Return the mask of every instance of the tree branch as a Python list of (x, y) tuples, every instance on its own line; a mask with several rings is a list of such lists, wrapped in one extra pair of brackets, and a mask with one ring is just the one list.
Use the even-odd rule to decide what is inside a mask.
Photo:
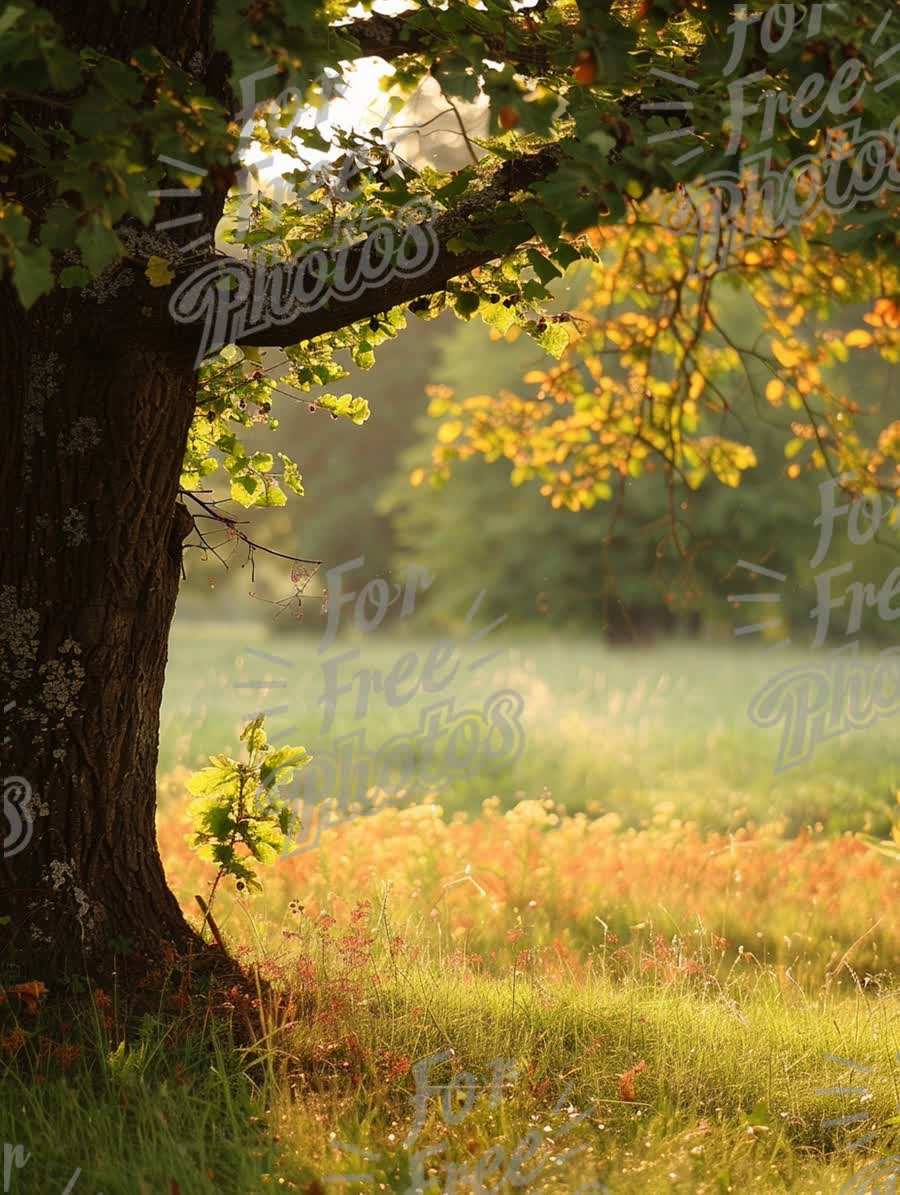
[(345, 24), (334, 26), (335, 32), (342, 37), (348, 38), (358, 45), (361, 57), (378, 57), (388, 62), (403, 56), (431, 51), (436, 48), (434, 37), (410, 27), (408, 19), (411, 14), (406, 14), (407, 19), (374, 14), (370, 17), (356, 20)]
[[(535, 153), (505, 162), (479, 191), (437, 219), (433, 227), (439, 250), (434, 261), (423, 273), (410, 277), (396, 276), (380, 287), (365, 290), (355, 298), (342, 302), (330, 301), (316, 310), (301, 312), (287, 324), (238, 335), (236, 342), (253, 346), (284, 347), (336, 331), (360, 320), (384, 313), (392, 308), (443, 289), (447, 282), (499, 257), (497, 249), (485, 245), (455, 253), (446, 248), (449, 241), (459, 237), (472, 236), (472, 219), (485, 219), (499, 204), (552, 174), (562, 160), (563, 148), (559, 143), (544, 147)], [(370, 239), (347, 252), (346, 274), (354, 277)], [(530, 229), (521, 233), (518, 244), (534, 235)], [(279, 265), (271, 269), (279, 271), (289, 270), (291, 265)]]
[[(393, 17), (377, 14), (332, 27), (336, 34), (353, 42), (359, 49), (358, 57), (377, 57), (387, 62), (410, 55), (424, 55), (434, 58), (453, 51), (457, 34), (436, 35), (433, 25), (429, 28), (415, 22), (415, 17), (422, 14), (422, 10), (413, 10)], [(524, 68), (547, 67), (550, 61), (549, 50), (535, 40), (533, 27), (526, 37), (526, 31), (522, 29), (522, 40), (518, 45), (511, 43), (508, 36), (502, 40), (485, 38), (481, 30), (474, 26), (470, 32), (484, 39), (485, 57), (495, 56)], [(545, 5), (537, 4), (530, 8), (522, 10), (522, 16), (533, 21), (534, 14), (542, 12)], [(514, 23), (507, 32), (516, 28)]]

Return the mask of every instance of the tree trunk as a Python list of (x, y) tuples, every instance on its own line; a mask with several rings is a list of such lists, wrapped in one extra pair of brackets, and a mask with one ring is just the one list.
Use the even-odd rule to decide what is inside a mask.
[(167, 347), (134, 310), (136, 278), (115, 274), (119, 294), (102, 279), (87, 293), (57, 292), (25, 317), (8, 291), (0, 292), (0, 386), (8, 413), (5, 444), (0, 451), (0, 500), (4, 524), (0, 579), (0, 711), (3, 715), (1, 777), (20, 777), (31, 787), (31, 823), (18, 833), (9, 780), (4, 805), (6, 842), (0, 864), (0, 919), (4, 955), (26, 979), (86, 971), (101, 974), (115, 952), (158, 956), (163, 940), (180, 949), (195, 939), (165, 881), (155, 833), (155, 770), (168, 635), (180, 579), (182, 541), (192, 522), (177, 500), (179, 474), (194, 405), (196, 381), (191, 350)]

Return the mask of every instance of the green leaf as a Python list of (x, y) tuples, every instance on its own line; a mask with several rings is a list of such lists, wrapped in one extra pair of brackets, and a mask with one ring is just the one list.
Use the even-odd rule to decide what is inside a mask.
[[(466, 189), (469, 183), (474, 176), (474, 172), (471, 167), (466, 167), (455, 174), (449, 182), (433, 193), (433, 199), (445, 204), (450, 201), (458, 198)], [(451, 248), (451, 252), (457, 251)]]
[(497, 329), (501, 334), (505, 334), (516, 321), (516, 316), (514, 308), (505, 306), (502, 302), (495, 303), (487, 302), (480, 305), (479, 313), (484, 323)]
[(252, 468), (262, 473), (267, 473), (271, 471), (274, 466), (274, 459), (271, 454), (263, 452), (256, 452), (252, 457), (250, 463)]
[(246, 742), (251, 753), (267, 747), (268, 742), (264, 727), (264, 715), (260, 715), (245, 726), (240, 737), (242, 742)]
[(4, 34), (18, 21), (19, 17), (25, 13), (25, 9), (11, 4), (7, 6), (4, 13), (0, 14), (0, 35)]
[(302, 482), (302, 477), (299, 471), (298, 465), (283, 453), (279, 452), (278, 457), (282, 465), (282, 480), (284, 484), (296, 494), (300, 496), (304, 496), (304, 488)]
[(205, 796), (213, 794), (235, 781), (236, 775), (234, 768), (227, 768), (219, 766), (212, 766), (200, 770), (192, 774), (187, 783), (188, 791), (197, 796)]
[(235, 822), (230, 812), (228, 805), (216, 805), (206, 811), (202, 818), (202, 826), (205, 834), (214, 839), (224, 839), (231, 835), (235, 828)]
[(560, 358), (569, 344), (568, 332), (564, 323), (551, 322), (541, 331), (531, 333), (533, 337), (547, 353), (556, 359)]
[(91, 276), (89, 271), (81, 266), (67, 266), (60, 272), (59, 283), (62, 288), (66, 289), (83, 286), (90, 281)]
[(93, 87), (77, 101), (72, 117), (72, 129), (88, 140), (96, 140), (114, 133), (121, 125), (122, 119), (119, 106), (111, 102), (110, 96), (98, 87)]
[(81, 251), (85, 263), (92, 274), (97, 275), (124, 253), (123, 247), (114, 232), (98, 219), (93, 218), (80, 229), (76, 237), (76, 242)]
[(463, 318), (468, 319), (479, 309), (480, 303), (480, 298), (476, 293), (469, 291), (462, 291), (455, 296), (453, 302), (453, 307), (457, 314)]
[(605, 130), (598, 130), (588, 135), (587, 140), (601, 155), (605, 156), (616, 144), (615, 138)]
[(14, 269), (13, 274), (13, 282), (21, 302), (26, 309), (30, 308), (39, 297), (52, 289), (54, 280), (51, 268), (51, 258), (49, 250), (45, 247), (32, 245), (27, 243), (13, 250)]
[(553, 247), (557, 244), (561, 230), (561, 223), (556, 214), (543, 205), (531, 201), (525, 205), (524, 209), (530, 224), (548, 247)]
[(370, 412), (367, 400), (348, 393), (340, 396), (328, 395), (322, 395), (316, 400), (319, 407), (330, 412), (335, 417), (341, 417), (350, 418), (356, 425), (361, 425), (369, 419)]
[(265, 477), (262, 491), (254, 505), (260, 507), (284, 507), (287, 503), (287, 497), (276, 482), (270, 480)]
[(243, 475), (233, 481), (230, 488), (231, 498), (242, 506), (248, 508), (255, 505), (255, 497), (259, 482), (252, 476)]
[(473, 102), (478, 96), (480, 88), (478, 74), (473, 70), (471, 65), (464, 57), (448, 56), (432, 65), (432, 72), (439, 83), (445, 95)]
[(269, 788), (283, 778), (289, 778), (288, 774), (293, 772), (296, 768), (304, 766), (311, 758), (303, 747), (292, 747), (288, 746), (269, 753), (260, 768), (260, 780), (264, 787)]
[(46, 39), (41, 44), (41, 50), (53, 90), (61, 92), (69, 91), (77, 87), (81, 81), (81, 70), (79, 58), (60, 41)]
[(571, 244), (565, 241), (560, 241), (555, 246), (553, 250), (553, 261), (564, 271), (575, 262), (582, 259), (582, 254)]
[(530, 248), (527, 253), (528, 260), (541, 282), (545, 285), (554, 279), (561, 276), (561, 272), (553, 262), (535, 249)]
[(78, 229), (77, 220), (78, 213), (72, 207), (62, 204), (54, 204), (47, 209), (40, 231), (41, 242), (51, 249), (64, 249), (71, 248), (75, 240)]
[(124, 63), (113, 59), (106, 59), (99, 66), (96, 73), (96, 77), (101, 86), (115, 99), (124, 103), (133, 103), (140, 99), (142, 88), (139, 76), (136, 72)]

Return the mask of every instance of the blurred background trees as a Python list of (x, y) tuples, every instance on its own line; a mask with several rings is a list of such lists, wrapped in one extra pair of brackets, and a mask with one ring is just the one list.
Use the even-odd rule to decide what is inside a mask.
[[(427, 386), (447, 385), (463, 396), (517, 389), (527, 371), (550, 361), (530, 338), (513, 333), (497, 339), (480, 321), (461, 322), (447, 314), (412, 326), (410, 334), (382, 347), (373, 370), (352, 370), (345, 386), (368, 399), (372, 414), (364, 428), (310, 409), (308, 395), (281, 404), (281, 432), (287, 453), (302, 463), (307, 494), (283, 509), (246, 512), (256, 538), (276, 550), (323, 560), (322, 572), (365, 551), (365, 575), (384, 575), (414, 560), (441, 579), (424, 598), (418, 626), (456, 626), (476, 592), (485, 587), (484, 616), (507, 614), (512, 622), (537, 633), (546, 628), (594, 631), (611, 642), (644, 642), (664, 634), (730, 635), (741, 620), (727, 605), (727, 594), (747, 591), (753, 580), (734, 566), (742, 558), (788, 574), (780, 612), (800, 638), (808, 633), (813, 581), (809, 561), (816, 547), (821, 473), (789, 477), (785, 451), (791, 414), (765, 410), (763, 418), (741, 418), (747, 396), (734, 395), (733, 433), (753, 446), (758, 461), (732, 490), (712, 478), (695, 491), (669, 490), (660, 473), (624, 479), (621, 495), (586, 512), (553, 508), (534, 483), (511, 486), (509, 461), (462, 460), (443, 489), (410, 485), (410, 474), (429, 463), (436, 422), (425, 413)], [(235, 550), (227, 568), (197, 551), (189, 553), (181, 614), (211, 614), (211, 598), (222, 617), (260, 617), (289, 632), (303, 628), (286, 564), (257, 554), (253, 582), (242, 551)], [(875, 354), (865, 354), (832, 379), (836, 385), (878, 406), (880, 427), (900, 416), (900, 400), (889, 384), (889, 365)], [(881, 581), (900, 560), (896, 529), (865, 548), (853, 548), (854, 579)], [(845, 536), (836, 535), (829, 563), (850, 559)], [(865, 630), (874, 637), (889, 637), (891, 624), (867, 618)], [(736, 325), (748, 315), (737, 300), (722, 316)], [(855, 327), (859, 314), (851, 307), (842, 312), (839, 327)], [(304, 590), (310, 602), (320, 591), (318, 576)]]

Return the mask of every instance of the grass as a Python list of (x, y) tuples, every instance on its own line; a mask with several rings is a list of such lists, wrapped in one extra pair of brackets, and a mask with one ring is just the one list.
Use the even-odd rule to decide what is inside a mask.
[[(775, 774), (779, 730), (754, 727), (747, 713), (752, 697), (779, 672), (802, 662), (821, 663), (823, 655), (786, 649), (772, 654), (725, 645), (669, 644), (649, 650), (623, 651), (557, 637), (517, 643), (500, 629), (490, 643), (502, 654), (470, 675), (465, 666), (489, 653), (478, 643), (460, 647), (460, 678), (438, 696), (453, 695), (459, 707), (480, 705), (489, 693), (511, 687), (524, 698), (525, 749), (515, 766), (499, 776), (459, 779), (438, 793), (444, 809), (477, 811), (487, 796), (498, 795), (506, 806), (548, 793), (571, 810), (616, 814), (630, 827), (672, 818), (695, 823), (702, 830), (733, 830), (748, 824), (778, 823), (788, 835), (820, 823), (829, 831), (888, 828), (900, 782), (900, 714), (819, 745), (808, 764)], [(337, 684), (350, 684), (353, 671), (366, 668), (386, 674), (403, 654), (416, 650), (422, 663), (432, 645), (429, 641), (384, 637), (380, 632), (363, 639), (346, 639), (320, 654), (318, 635), (281, 634), (263, 642), (256, 623), (203, 629), (186, 622), (176, 626), (163, 717), (161, 770), (202, 765), (207, 755), (236, 745), (239, 729), (252, 711), (287, 707), (267, 719), (271, 737), (281, 734), (311, 750), (329, 748), (333, 739), (364, 726), (370, 748), (381, 746), (396, 734), (413, 731), (429, 698), (420, 692), (410, 704), (394, 708), (375, 693), (364, 718), (354, 717), (357, 689), (338, 698), (334, 727), (322, 733), (323, 661), (355, 648), (360, 658), (336, 669)], [(279, 685), (268, 690), (236, 687), (268, 681)], [(253, 654), (262, 650), (282, 659), (281, 665)]]
[[(529, 973), (485, 976), (411, 957), (377, 909), (371, 921), (352, 914), (331, 924), (300, 916), (296, 937), (276, 955), (258, 956), (263, 969), (294, 993), (295, 1005), (286, 1027), (259, 1047), (266, 1064), (251, 1077), (219, 1031), (178, 1033), (178, 1024), (147, 1018), (139, 1041), (117, 1049), (115, 1032), (97, 1031), (90, 1052), (74, 1064), (31, 1059), (41, 1082), (8, 1074), (3, 1084), (4, 1124), (16, 1124), (16, 1137), (32, 1155), (25, 1191), (56, 1191), (80, 1164), (97, 1191), (155, 1193), (357, 1190), (361, 1184), (336, 1179), (365, 1170), (375, 1181), (364, 1189), (407, 1191), (413, 1153), (429, 1149), (436, 1180), (426, 1191), (448, 1190), (448, 1172), (503, 1148), (506, 1162), (533, 1133), (539, 1145), (526, 1171), (543, 1167), (536, 1189), (560, 1194), (602, 1181), (612, 1192), (836, 1191), (861, 1164), (852, 1142), (869, 1132), (889, 1151), (898, 1079), (896, 1001), (851, 993), (806, 998), (765, 971), (716, 975), (713, 959), (706, 975), (647, 976), (639, 966), (624, 976), (600, 964), (579, 978)], [(867, 1066), (863, 1095), (822, 1094), (823, 1089), (859, 1083), (859, 1075), (832, 1056)], [(410, 1151), (403, 1146), (417, 1123), (415, 1095), (428, 1082), (425, 1116)], [(499, 1098), (490, 1102), (497, 1059), (516, 1061), (514, 1074), (502, 1067)], [(415, 1073), (415, 1062), (453, 1049), (453, 1058)], [(866, 1120), (829, 1128), (827, 1121), (861, 1114)], [(466, 1075), (439, 1101), (454, 1072)]]
[[(213, 913), (230, 948), (284, 1000), (252, 1052), (234, 1045), (220, 1016), (185, 1009), (182, 993), (161, 984), (158, 1011), (125, 1036), (115, 993), (93, 992), (93, 1006), (63, 1030), (10, 999), (0, 1011), (0, 1107), (5, 1139), (31, 1151), (26, 1168), (10, 1170), (9, 1192), (62, 1192), (79, 1166), (74, 1195), (383, 1191), (600, 1193), (838, 1192), (860, 1169), (894, 1152), (900, 1077), (896, 962), (900, 948), (900, 868), (861, 845), (851, 831), (888, 828), (900, 783), (896, 718), (823, 745), (805, 767), (775, 775), (773, 733), (756, 729), (745, 714), (752, 693), (772, 675), (775, 657), (723, 647), (676, 644), (635, 653), (549, 639), (515, 645), (454, 688), (460, 708), (508, 686), (524, 695), (525, 750), (504, 774), (456, 781), (418, 803), (346, 822), (324, 833), (317, 847), (263, 869), (264, 891), (252, 897), (221, 885)], [(185, 779), (209, 752), (235, 751), (244, 715), (264, 706), (288, 705), (267, 727), (291, 742), (321, 747), (321, 660), (310, 637), (251, 638), (246, 626), (204, 632), (184, 623), (174, 635), (164, 717), (159, 834), (168, 876), (187, 914), (200, 924), (194, 893), (208, 894), (214, 870), (189, 851)], [(340, 702), (335, 734), (365, 726), (370, 747), (415, 727), (422, 702), (390, 708), (380, 696), (358, 722)], [(361, 648), (356, 666), (388, 670), (404, 651), (428, 652), (426, 642), (384, 640)], [(426, 1115), (413, 1142), (417, 1094), (428, 1081)], [(286, 680), (280, 689), (238, 689), (234, 681)], [(423, 1071), (423, 1059), (453, 1051)], [(778, 669), (799, 661), (784, 650)]]

